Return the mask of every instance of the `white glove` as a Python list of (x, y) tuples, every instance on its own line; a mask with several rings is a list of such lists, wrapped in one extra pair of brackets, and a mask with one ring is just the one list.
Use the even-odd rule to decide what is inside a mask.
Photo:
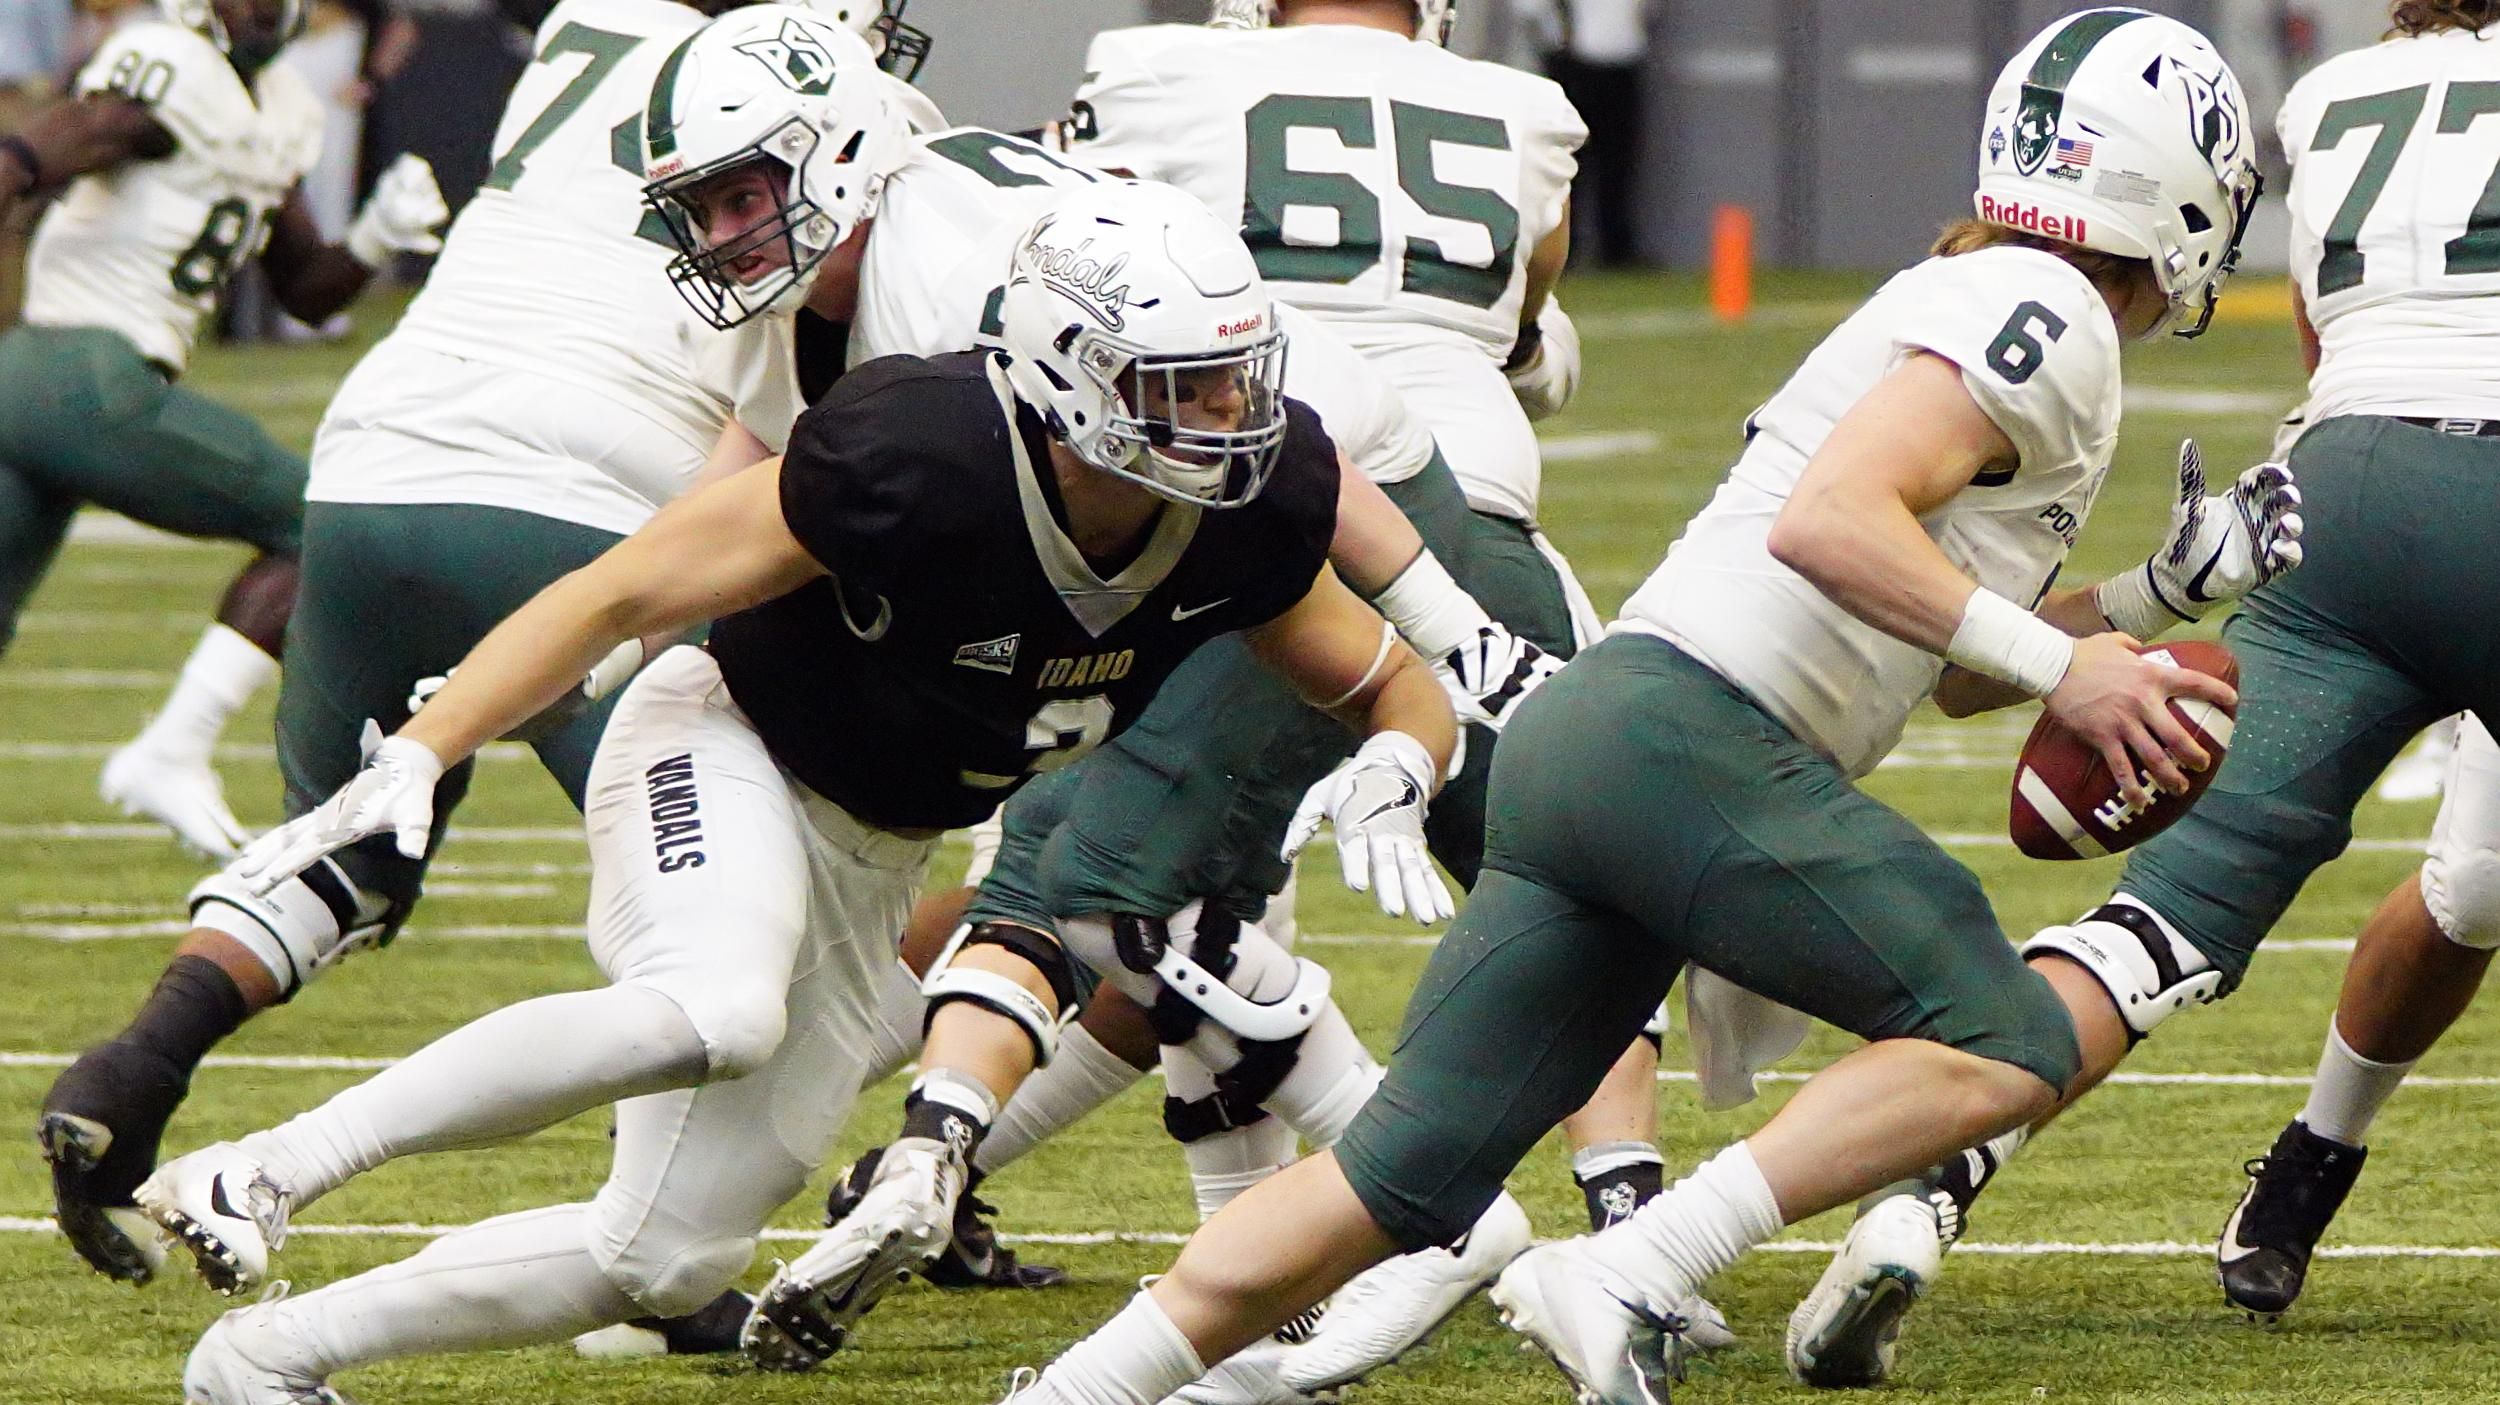
[(1290, 863), (1326, 820), (1333, 824), (1345, 883), (1356, 893), (1376, 890), (1380, 908), (1390, 916), (1410, 916), (1423, 925), (1454, 916), (1455, 901), (1430, 860), (1423, 828), (1427, 800), (1433, 789), (1434, 764), (1421, 741), (1403, 732), (1389, 731), (1373, 735), (1346, 761), (1305, 795), (1290, 823), (1280, 855)]
[(1497, 622), (1480, 627), (1473, 638), (1431, 664), (1461, 721), (1479, 722), (1499, 732), (1519, 703), (1563, 667), (1564, 662)]
[(343, 241), (348, 253), (369, 268), (378, 268), (398, 253), (434, 253), (442, 247), (442, 239), (435, 231), (450, 215), (428, 161), (414, 154), (403, 154), (382, 173)]
[(2151, 639), (2175, 623), (2192, 621), (2297, 567), (2303, 558), (2301, 496), (2287, 465), (2264, 462), (2245, 471), (2225, 494), (2207, 497), (2200, 452), (2193, 438), (2182, 442), (2179, 457), (2179, 496), (2172, 510), (2168, 542), (2141, 566), (2096, 587), (2095, 601), (2112, 626), (2139, 639)]
[(258, 894), (266, 894), (334, 851), (376, 835), (392, 833), (400, 853), (411, 860), (424, 858), (432, 824), (432, 795), (444, 769), (441, 759), (422, 743), (396, 736), (385, 739), (376, 723), (366, 720), (362, 741), (364, 766), (345, 786), (315, 809), (268, 832), (246, 847), (229, 871)]
[[(594, 666), (584, 678), (577, 693), (560, 700), (540, 715), (567, 712), (581, 704), (599, 701), (630, 678), (646, 661), (643, 641), (637, 638), (623, 641)], [(455, 667), (442, 674), (416, 680), (406, 701), (407, 712), (413, 718), (457, 672)], [(523, 729), (535, 725), (537, 719)]]

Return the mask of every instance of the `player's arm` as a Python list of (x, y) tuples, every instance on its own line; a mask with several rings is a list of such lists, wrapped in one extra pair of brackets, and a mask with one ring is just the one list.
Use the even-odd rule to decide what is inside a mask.
[(2322, 353), (2319, 335), (2306, 309), (2305, 298), (2296, 285), (2292, 291), (2292, 304), (2293, 320), (2303, 367), (2306, 374), (2314, 376), (2320, 364)]
[(1845, 413), (1808, 464), (1768, 534), (1768, 551), (1853, 616), (1887, 634), (2047, 701), (2051, 711), (2097, 746), (2139, 804), (2150, 800), (2131, 779), (2143, 769), (2167, 790), (2184, 791), (2187, 783), (2179, 762), (2200, 768), (2210, 760), (2166, 706), (2169, 696), (2188, 695), (2229, 704), (2236, 698), (2220, 681), (2143, 658), (2125, 636), (2107, 632), (2080, 639), (1975, 583), (1947, 558), (1921, 525), (1921, 517), (1946, 505), (1980, 473), (2019, 465), (2014, 443), (1974, 400), (1954, 362), (1923, 351), (1907, 358)]
[(22, 198), (59, 187), (77, 176), (108, 169), (131, 160), (154, 160), (172, 154), (176, 140), (142, 102), (116, 93), (97, 92), (58, 101), (32, 114), (13, 132), (0, 137), (0, 220)]
[(405, 153), (386, 169), (342, 241), (332, 245), (319, 233), (298, 186), (278, 210), (261, 262), (280, 307), (299, 320), (318, 324), (347, 306), (361, 293), (376, 271), (400, 253), (431, 253), (442, 248), (437, 229), (449, 215), (428, 163), (422, 157)]
[(1367, 734), (1360, 748), (1306, 795), (1288, 829), (1283, 855), (1290, 860), (1326, 820), (1334, 824), (1344, 879), (1355, 892), (1374, 891), (1384, 912), (1429, 923), (1453, 915), (1456, 905), (1429, 860), (1423, 829), (1426, 803), (1447, 771), (1458, 739), (1454, 714), (1431, 670), (1325, 565), (1304, 597), (1281, 616), (1244, 633), (1253, 653), (1292, 684), (1306, 700)]

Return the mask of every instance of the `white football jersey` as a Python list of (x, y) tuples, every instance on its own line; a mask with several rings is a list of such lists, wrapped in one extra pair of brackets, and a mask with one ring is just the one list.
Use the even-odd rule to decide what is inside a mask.
[(1768, 552), (1770, 526), (1832, 428), (1873, 386), (1915, 352), (1931, 352), (1955, 363), (1972, 398), (2018, 448), (2019, 467), (1978, 479), (1922, 523), (1949, 560), (1987, 589), (2030, 607), (2046, 594), (2090, 511), (2114, 447), (2120, 405), (2119, 336), (2103, 297), (2081, 273), (2053, 254), (2002, 246), (1922, 263), (1894, 277), (1813, 351), (1786, 384), (1747, 421), (1747, 447), (1725, 482), (1626, 606), (1614, 629), (1663, 635), (1717, 671), (1854, 777), (1870, 771), (1897, 743), (1910, 711), (1935, 689), (1944, 660), (1857, 620)]
[(2500, 149), (2500, 42), (2452, 31), (2390, 40), (2328, 60), (2295, 83), (2279, 111), (2279, 135), (2290, 162), (2291, 263), (2323, 354), (2310, 391), (2310, 422), (2353, 413), (2500, 418), (2500, 206), (2492, 193)]
[(1541, 468), (1533, 435), (1499, 371), (1519, 336), (1531, 252), (1562, 220), (1585, 126), (1557, 85), (1542, 77), (1364, 26), (1304, 25), (1245, 32), (1187, 24), (1113, 30), (1096, 36), (1066, 130), (1072, 153), (1093, 164), (1179, 185), (1241, 227), (1277, 297), (1317, 314), (1378, 363), (1434, 432), (1474, 506), (1524, 521), (1535, 516)]
[[(515, 86), (491, 147), (495, 160), (482, 186), (449, 230), (442, 255), (398, 326), (349, 377), (324, 418), (322, 436), (376, 428), (484, 456), (473, 473), (446, 473), (439, 455), (315, 451), (309, 496), (320, 501), (482, 503), (629, 533), (698, 472), (728, 415), (728, 400), (706, 389), (696, 373), (696, 344), (717, 335), (691, 312), (665, 275), (677, 248), (642, 200), (641, 126), (657, 70), (681, 40), (705, 22), (700, 12), (665, 0), (562, 0), (538, 30), (535, 59)], [(478, 398), (502, 373), (562, 384), (561, 392)]]
[[(998, 343), (999, 307), (1016, 242), (1069, 184), (1102, 179), (1020, 138), (980, 129), (962, 128), (915, 140), (917, 148), (884, 186), (868, 239), (845, 359), (848, 366), (886, 355), (930, 356)], [(1284, 389), (1316, 410), (1337, 447), (1375, 482), (1398, 482), (1422, 470), (1434, 452), (1431, 436), (1377, 370), (1312, 319), (1280, 305), (1279, 324), (1288, 337)], [(738, 421), (778, 453), (806, 400), (800, 389), (794, 317), (758, 317), (715, 343), (707, 360), (709, 378), (733, 398)]]
[(227, 57), (201, 35), (168, 21), (139, 21), (111, 35), (75, 79), (77, 93), (117, 92), (144, 103), (176, 142), (173, 154), (161, 160), (136, 160), (76, 179), (40, 222), (29, 256), (24, 320), (34, 325), (106, 328), (123, 334), (146, 357), (177, 371), (185, 365), (200, 322), (233, 269), (263, 249), (272, 217), (321, 152), (323, 113), (316, 97), (290, 67), (270, 63), (248, 88)]

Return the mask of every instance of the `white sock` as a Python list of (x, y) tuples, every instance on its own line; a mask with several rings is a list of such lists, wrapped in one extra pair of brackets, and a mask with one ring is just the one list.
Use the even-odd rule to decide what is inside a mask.
[(1777, 1203), (1747, 1145), (1741, 1141), (1729, 1147), (1619, 1223), (1589, 1238), (1589, 1253), (1633, 1282), (1661, 1306), (1680, 1302), (1747, 1251), (1775, 1236), (1783, 1226)]
[(985, 1175), (995, 1174), (1043, 1141), (1101, 1107), (1145, 1076), (1105, 1046), (1079, 1023), (1065, 1027), (1051, 1062), (1028, 1077), (1002, 1109), (977, 1152), (974, 1165)]
[(1207, 1370), (1188, 1341), (1146, 1291), (1140, 1290), (1114, 1318), (1061, 1356), (1042, 1374), (1040, 1399), (1055, 1405), (1158, 1405), (1174, 1392), (1198, 1379)]
[(1571, 1166), (1575, 1180), (1584, 1183), (1614, 1171), (1635, 1165), (1664, 1165), (1663, 1155), (1653, 1143), (1634, 1140), (1622, 1140), (1594, 1144), (1579, 1149), (1572, 1155)]
[(166, 702), (141, 732), (138, 742), (157, 754), (205, 763), (229, 719), (278, 674), (278, 662), (238, 632), (223, 624), (210, 624), (187, 659)]
[(567, 1205), (497, 1217), (442, 1237), (411, 1257), (271, 1305), (271, 1322), (296, 1359), (271, 1365), (293, 1365), (321, 1378), (369, 1363), (412, 1355), (499, 1348), (563, 1340), (582, 1332), (630, 1319), (642, 1311), (603, 1274), (588, 1249), (589, 1206)]
[(703, 1077), (707, 1062), (700, 1036), (676, 1004), (650, 988), (618, 985), (527, 1000), (471, 1022), (310, 1111), (240, 1142), (278, 1183), (292, 1189), (298, 1210), (350, 1178), (398, 1156), (488, 1144), (536, 1131), (568, 1116), (633, 1096), (691, 1085)]
[(2366, 1059), (2352, 1050), (2332, 1018), (2309, 1097), (2299, 1119), (2315, 1134), (2354, 1148), (2364, 1146), (2367, 1131), (2382, 1108), (2418, 1061), (2384, 1063)]
[(1182, 1147), (1189, 1167), (1201, 1222), (1209, 1219), (1245, 1191), (1269, 1177), (1295, 1158), (1297, 1135), (1281, 1117), (1270, 1115), (1246, 1127), (1241, 1127), (1203, 1137)]

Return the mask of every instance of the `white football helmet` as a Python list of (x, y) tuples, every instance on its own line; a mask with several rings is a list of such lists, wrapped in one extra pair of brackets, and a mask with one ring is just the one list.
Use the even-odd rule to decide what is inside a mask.
[[(1208, 24), (1215, 27), (1245, 29), (1268, 28), (1277, 18), (1279, 0), (1214, 0)], [(1446, 45), (1455, 23), (1457, 0), (1412, 0), (1415, 13), (1415, 39), (1441, 47)]]
[(308, 21), (312, 0), (282, 0), (275, 40), (261, 54), (236, 54), (234, 41), (214, 0), (160, 0), (160, 9), (172, 22), (203, 35), (221, 52), (244, 58), (266, 60), (302, 33)]
[(1982, 128), (1975, 207), (1980, 218), (2087, 248), (2147, 260), (2170, 307), (2154, 330), (2192, 337), (2204, 331), (2230, 271), (2261, 186), (2247, 102), (2235, 74), (2207, 38), (2183, 23), (2134, 8), (2099, 8), (2065, 16), (2028, 42), (2002, 70), (1991, 92)]
[[(903, 124), (887, 103), (873, 55), (857, 34), (803, 7), (773, 4), (733, 10), (693, 33), (668, 55), (656, 77), (644, 123), (645, 202), (662, 217), (681, 252), (668, 273), (689, 304), (716, 327), (728, 329), (768, 311), (793, 309), (805, 298), (821, 261), (871, 215), (885, 178), (905, 155)], [(776, 214), (717, 247), (710, 244), (696, 194), (707, 182), (750, 164), (760, 164), (780, 180), (780, 202)], [(781, 259), (741, 280), (732, 267), (779, 244)]]
[[(1255, 263), (1236, 230), (1182, 191), (1156, 183), (1106, 181), (1073, 190), (1033, 224), (1017, 243), (1000, 309), (1007, 376), (1018, 397), (1041, 414), (1048, 429), (1088, 464), (1184, 503), (1219, 508), (1247, 503), (1260, 491), (1280, 451), (1287, 424), (1282, 395), (1285, 339)], [(1239, 398), (1240, 415), (1228, 429), (1183, 425), (1176, 410), (1220, 391), (1227, 387)]]
[(910, 0), (794, 0), (857, 33), (875, 53), (880, 66), (905, 82), (912, 82), (928, 57), (932, 41), (926, 31), (905, 23), (902, 17)]

